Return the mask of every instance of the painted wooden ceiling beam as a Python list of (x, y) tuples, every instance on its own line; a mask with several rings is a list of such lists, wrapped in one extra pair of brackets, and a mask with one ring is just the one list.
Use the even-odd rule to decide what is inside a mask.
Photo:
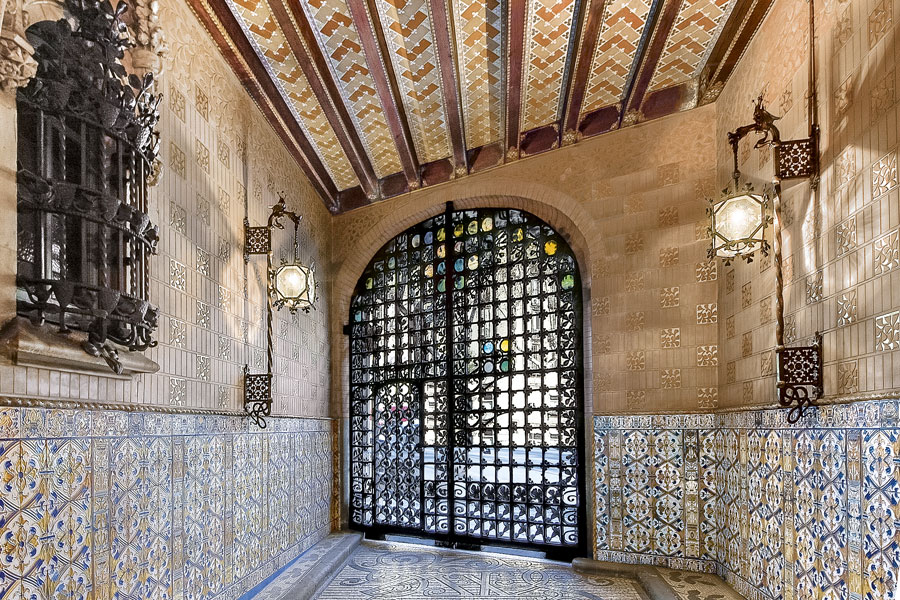
[(508, 43), (507, 48), (508, 58), (506, 124), (506, 160), (514, 160), (519, 157), (520, 123), (522, 93), (525, 32), (527, 13), (527, 0), (509, 0), (508, 27)]
[(648, 43), (644, 48), (640, 60), (636, 76), (629, 88), (622, 105), (624, 109), (619, 117), (619, 125), (632, 114), (638, 115), (642, 105), (653, 76), (666, 45), (667, 40), (675, 21), (683, 0), (662, 0), (662, 6), (655, 15), (651, 16), (652, 35)]
[(580, 44), (576, 47), (578, 53), (575, 68), (571, 76), (571, 81), (561, 129), (561, 140), (563, 144), (573, 143), (576, 139), (579, 122), (593, 57), (598, 41), (605, 8), (608, 0), (591, 0), (586, 23), (581, 33)]
[(460, 94), (454, 67), (454, 46), (450, 36), (450, 27), (447, 0), (430, 0), (430, 5), (434, 29), (435, 42), (439, 51), (438, 58), (441, 74), (442, 89), (456, 176), (466, 175), (468, 171), (466, 147), (460, 105)]
[(379, 189), (376, 175), (358, 133), (348, 112), (336, 84), (332, 78), (325, 58), (322, 54), (314, 33), (296, 0), (288, 0), (292, 6), (289, 13), (282, 0), (270, 0), (269, 5), (280, 29), (281, 29), (307, 80), (353, 169), (367, 198), (373, 201), (379, 197)]
[(762, 22), (775, 0), (738, 0), (715, 43), (707, 61), (700, 74), (699, 103), (704, 104), (715, 101)]
[(368, 67), (375, 83), (377, 94), (381, 103), (400, 157), (402, 167), (409, 189), (414, 189), (420, 186), (419, 165), (412, 143), (408, 125), (402, 115), (396, 85), (391, 83), (390, 75), (386, 69), (387, 62), (382, 55), (383, 42), (379, 42), (364, 0), (346, 0), (362, 45)]
[(337, 189), (323, 164), (293, 114), (235, 17), (223, 0), (188, 0), (189, 6), (210, 34), (223, 56), (280, 137), (309, 180), (313, 187), (326, 203), (332, 212), (338, 212), (340, 208)]

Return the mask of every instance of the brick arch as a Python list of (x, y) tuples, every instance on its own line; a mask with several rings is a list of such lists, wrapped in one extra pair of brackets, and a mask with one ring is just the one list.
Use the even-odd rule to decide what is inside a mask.
[[(569, 244), (577, 258), (584, 288), (590, 289), (593, 258), (588, 240), (595, 240), (599, 234), (592, 217), (577, 201), (557, 191), (530, 184), (526, 186), (532, 194), (524, 196), (510, 192), (512, 182), (503, 182), (488, 186), (477, 186), (496, 193), (472, 194), (473, 188), (463, 186), (449, 194), (436, 195), (425, 202), (420, 198), (403, 202), (391, 201), (389, 213), (380, 212), (343, 255), (344, 259), (338, 266), (332, 282), (332, 306), (339, 320), (345, 320), (349, 312), (350, 300), (359, 278), (375, 253), (386, 243), (410, 227), (443, 212), (445, 202), (452, 201), (457, 209), (492, 207), (517, 208), (533, 214), (555, 229)], [(343, 238), (342, 244), (349, 241)]]
[(361, 221), (356, 228), (354, 241), (338, 229), (338, 234), (342, 236), (340, 243), (348, 245), (337, 265), (331, 283), (331, 348), (332, 416), (346, 416), (349, 385), (346, 369), (349, 356), (349, 342), (342, 329), (348, 318), (350, 303), (356, 284), (375, 253), (386, 243), (407, 229), (444, 211), (446, 201), (453, 201), (456, 208), (505, 207), (524, 210), (543, 220), (566, 239), (577, 259), (582, 280), (583, 298), (583, 347), (585, 408), (593, 411), (591, 311), (591, 281), (593, 256), (591, 247), (596, 247), (600, 234), (593, 218), (578, 201), (556, 190), (533, 184), (522, 184), (514, 180), (500, 180), (474, 186), (446, 186), (437, 193), (408, 196), (362, 209), (357, 218)]

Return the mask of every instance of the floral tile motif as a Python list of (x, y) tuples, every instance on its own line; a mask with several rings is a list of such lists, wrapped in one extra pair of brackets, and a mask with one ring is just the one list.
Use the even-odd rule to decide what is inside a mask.
[[(900, 557), (896, 542), (896, 517), (900, 503), (900, 486), (896, 475), (900, 452), (897, 399), (818, 407), (809, 411), (800, 424), (788, 425), (785, 410), (755, 410), (717, 414), (594, 416), (595, 503), (598, 512), (595, 531), (595, 554), (601, 559), (720, 573), (744, 596), (755, 599), (806, 598), (854, 598), (865, 600), (897, 598)], [(670, 527), (675, 532), (665, 534), (675, 545), (652, 543)], [(693, 543), (695, 526), (702, 533), (699, 549)], [(672, 497), (672, 482), (678, 482), (681, 496)], [(646, 528), (644, 518), (651, 519), (655, 527)], [(678, 590), (678, 579), (669, 582)]]
[[(271, 419), (268, 430), (248, 432), (246, 421), (232, 417), (100, 411), (0, 408), (0, 433), (19, 436), (0, 440), (0, 559), (3, 565), (0, 587), (0, 598), (27, 597), (34, 600), (108, 598), (180, 598), (237, 597), (325, 535), (330, 527), (331, 433), (329, 423), (297, 419)], [(246, 548), (241, 569), (229, 569), (234, 547)], [(260, 473), (261, 457), (276, 448), (275, 467)], [(268, 512), (262, 510), (271, 489), (284, 499)], [(242, 506), (255, 501), (257, 518), (246, 518)], [(302, 492), (304, 506), (297, 503)], [(264, 543), (248, 543), (254, 538)]]

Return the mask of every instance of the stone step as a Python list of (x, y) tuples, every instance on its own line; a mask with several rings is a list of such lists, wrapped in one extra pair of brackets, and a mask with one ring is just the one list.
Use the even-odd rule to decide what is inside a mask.
[(349, 532), (337, 532), (331, 534), (310, 548), (282, 570), (270, 577), (268, 583), (254, 595), (247, 595), (241, 600), (311, 600), (323, 589), (340, 570), (363, 539), (361, 534)]
[[(644, 565), (635, 565), (600, 561), (584, 558), (575, 558), (572, 562), (573, 571), (588, 575), (603, 575), (632, 578), (637, 582), (650, 600), (678, 600), (691, 597), (715, 597), (724, 600), (742, 600), (743, 596), (735, 591), (723, 580), (715, 574), (688, 571)], [(705, 592), (716, 595), (707, 596)]]

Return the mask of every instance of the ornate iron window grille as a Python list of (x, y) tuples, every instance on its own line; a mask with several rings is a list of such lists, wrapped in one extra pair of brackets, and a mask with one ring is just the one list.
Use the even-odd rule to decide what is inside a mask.
[(350, 337), (350, 523), (370, 535), (400, 532), (425, 535), (449, 545), (503, 544), (536, 547), (558, 557), (583, 556), (586, 546), (584, 488), (584, 435), (580, 280), (574, 255), (558, 233), (529, 213), (504, 209), (454, 210), (449, 204), (446, 212), (413, 227), (393, 239), (375, 255), (356, 286), (346, 331)]
[(121, 17), (127, 7), (121, 2), (114, 10), (108, 1), (67, 0), (64, 7), (76, 25), (65, 19), (37, 23), (26, 31), (38, 65), (36, 78), (17, 92), (18, 130), (18, 312), (37, 323), (54, 322), (63, 334), (75, 329), (89, 333), (82, 347), (90, 354), (103, 357), (112, 370), (120, 374), (123, 368), (114, 343), (139, 352), (156, 345), (151, 336), (157, 325), (158, 309), (149, 302), (149, 256), (155, 253), (159, 236), (147, 213), (147, 181), (154, 173), (159, 146), (157, 126), (159, 97), (151, 94), (152, 76), (128, 76), (120, 61), (129, 43)]

